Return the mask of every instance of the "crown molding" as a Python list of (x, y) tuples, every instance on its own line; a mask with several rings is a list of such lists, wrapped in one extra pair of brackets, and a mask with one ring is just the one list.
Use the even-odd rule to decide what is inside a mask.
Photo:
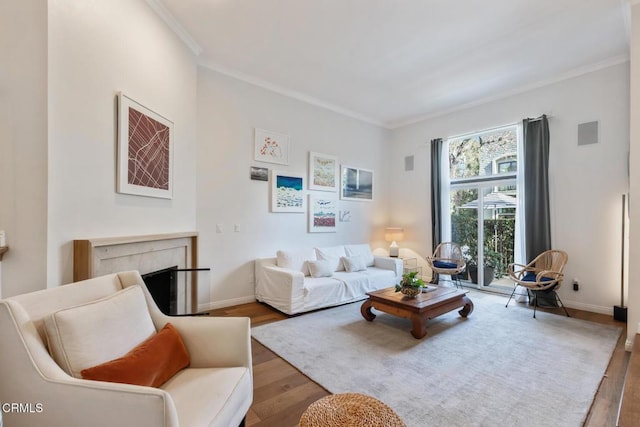
[(390, 129), (395, 129), (443, 116), (456, 112), (513, 96), (546, 86), (574, 78), (620, 64), (629, 61), (629, 54), (624, 54), (582, 67), (577, 68), (550, 78), (526, 85), (491, 96), (467, 103), (448, 109), (438, 111), (403, 121), (393, 122), (386, 122), (386, 127)]
[(146, 2), (156, 13), (196, 56), (199, 56), (203, 49), (193, 38), (190, 34), (177, 20), (169, 11), (161, 0), (145, 0)]
[(377, 120), (362, 114), (319, 99), (269, 82), (256, 77), (223, 66), (208, 60), (201, 60), (197, 62), (201, 66), (213, 71), (261, 88), (316, 106), (321, 108), (383, 128), (390, 129), (387, 123)]

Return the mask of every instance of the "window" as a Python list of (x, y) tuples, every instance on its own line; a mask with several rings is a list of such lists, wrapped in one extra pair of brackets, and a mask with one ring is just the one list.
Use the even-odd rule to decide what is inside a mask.
[(448, 219), (443, 222), (443, 241), (450, 240), (460, 245), (470, 267), (480, 271), (491, 270), (493, 277), (476, 273), (470, 280), (479, 286), (500, 285), (508, 264), (514, 262), (516, 242), (519, 238), (516, 227), (518, 187), (517, 185), (519, 138), (520, 133), (517, 124), (450, 138), (446, 141), (445, 150), (448, 155), (448, 170), (443, 171), (443, 180), (448, 181), (449, 191), (447, 200), (443, 202), (443, 218)]
[[(495, 161), (495, 173), (499, 174), (503, 174), (513, 172), (517, 172), (517, 154), (512, 154), (503, 157)], [(496, 191), (510, 194), (515, 195), (516, 187), (514, 186), (503, 186), (501, 187), (496, 187)]]

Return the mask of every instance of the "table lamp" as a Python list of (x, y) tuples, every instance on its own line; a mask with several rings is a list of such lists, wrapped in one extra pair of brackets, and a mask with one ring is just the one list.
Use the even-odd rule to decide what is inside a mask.
[(399, 227), (387, 227), (385, 230), (385, 241), (392, 242), (389, 248), (389, 257), (398, 257), (399, 251), (398, 246), (396, 242), (402, 240), (404, 236), (404, 229)]

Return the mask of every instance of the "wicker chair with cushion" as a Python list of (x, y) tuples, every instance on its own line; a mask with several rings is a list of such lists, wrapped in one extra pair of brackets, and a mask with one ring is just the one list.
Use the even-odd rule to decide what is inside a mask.
[(551, 293), (560, 304), (567, 316), (570, 317), (557, 292), (562, 283), (564, 277), (563, 270), (568, 260), (568, 256), (566, 252), (559, 250), (548, 250), (539, 255), (527, 265), (523, 265), (514, 263), (508, 266), (508, 276), (515, 282), (514, 289), (505, 307), (507, 307), (516, 290), (518, 285), (522, 286), (528, 290), (528, 295), (534, 299), (534, 310), (533, 317), (535, 318), (536, 310), (538, 306), (538, 296), (542, 293)]
[(466, 264), (461, 249), (456, 243), (450, 242), (443, 242), (437, 246), (432, 256), (427, 257), (427, 263), (434, 273), (441, 275), (449, 275), (456, 286), (462, 288), (458, 275), (465, 270)]

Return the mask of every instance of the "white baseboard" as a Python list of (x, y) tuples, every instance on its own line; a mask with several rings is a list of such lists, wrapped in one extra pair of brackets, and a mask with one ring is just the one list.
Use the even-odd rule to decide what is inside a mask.
[(563, 301), (567, 308), (572, 308), (592, 312), (613, 316), (613, 307), (600, 306), (571, 301)]
[(237, 305), (253, 302), (257, 301), (254, 296), (246, 296), (244, 297), (234, 298), (230, 299), (212, 302), (207, 303), (203, 304), (198, 304), (198, 311), (201, 312), (206, 311)]
[(632, 351), (633, 346), (633, 342), (627, 339), (625, 342), (625, 351), (630, 352)]

